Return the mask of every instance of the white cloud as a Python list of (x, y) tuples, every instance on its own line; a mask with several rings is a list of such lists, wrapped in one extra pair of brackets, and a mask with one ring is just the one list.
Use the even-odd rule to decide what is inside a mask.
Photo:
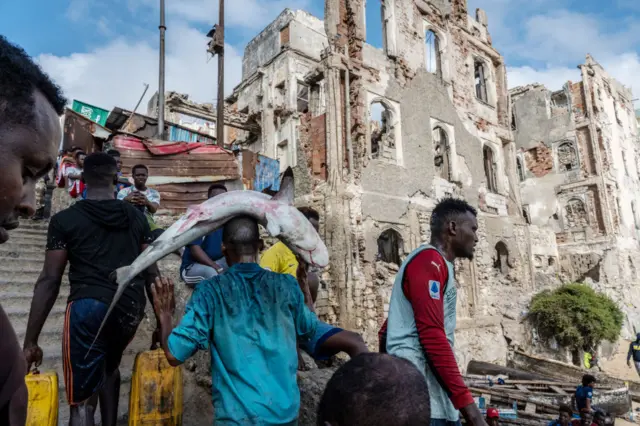
[[(313, 0), (234, 0), (225, 2), (225, 26), (251, 30), (256, 32), (261, 30), (280, 14), (285, 8), (296, 9), (310, 9)], [(184, 19), (191, 22), (202, 24), (212, 25), (218, 22), (218, 0), (166, 0), (166, 15)], [(139, 7), (151, 7), (157, 11), (160, 3), (156, 0), (128, 0), (129, 8), (135, 10)]]
[[(157, 44), (152, 45), (144, 41), (130, 41), (126, 38), (122, 37), (113, 40), (106, 45), (86, 53), (74, 53), (67, 56), (41, 55), (37, 58), (43, 68), (64, 90), (68, 98), (81, 100), (108, 109), (116, 106), (132, 110), (142, 93), (144, 82), (150, 85), (146, 98), (141, 105), (141, 111), (146, 111), (146, 101), (158, 88), (158, 69), (159, 57)], [(207, 39), (205, 34), (185, 24), (173, 24), (166, 37), (166, 74), (165, 89), (189, 94), (191, 99), (201, 102), (215, 102), (217, 87), (217, 58), (208, 60), (206, 52)], [(227, 94), (241, 80), (242, 53), (231, 46), (226, 46), (225, 55), (225, 88)]]

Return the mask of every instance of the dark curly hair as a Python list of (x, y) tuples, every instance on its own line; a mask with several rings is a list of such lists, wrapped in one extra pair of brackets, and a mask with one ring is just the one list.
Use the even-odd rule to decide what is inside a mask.
[(430, 225), (432, 238), (434, 236), (439, 236), (443, 231), (447, 223), (454, 217), (469, 212), (476, 216), (477, 216), (477, 212), (475, 208), (470, 205), (466, 200), (450, 197), (449, 198), (445, 198), (439, 201), (433, 211), (431, 217)]
[(375, 353), (365, 353), (355, 357), (338, 369), (329, 381), (319, 404), (317, 420), (317, 425), (323, 426), (328, 423), (334, 426), (375, 426), (379, 425), (392, 426), (415, 426), (428, 424), (430, 417), (429, 392), (424, 376), (410, 361), (390, 355)]
[(60, 87), (52, 81), (23, 49), (9, 42), (4, 36), (0, 35), (0, 124), (10, 123), (15, 124), (31, 124), (34, 118), (34, 90), (39, 90), (50, 103), (58, 115), (63, 113), (67, 100), (63, 95)]

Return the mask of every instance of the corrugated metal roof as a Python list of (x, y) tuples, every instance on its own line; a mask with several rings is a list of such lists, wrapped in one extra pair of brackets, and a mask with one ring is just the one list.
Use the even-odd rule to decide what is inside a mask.
[[(131, 176), (131, 168), (138, 164), (143, 164), (149, 168), (149, 186), (159, 191), (161, 196), (160, 210), (168, 210), (174, 212), (183, 212), (189, 205), (197, 204), (207, 199), (207, 191), (211, 183), (239, 179), (240, 175), (238, 163), (233, 153), (217, 146), (200, 144), (188, 143), (188, 151), (163, 155), (157, 154), (164, 152), (176, 152), (176, 144), (171, 144), (171, 149), (165, 149), (166, 142), (157, 146), (150, 145), (150, 142), (126, 135), (117, 135), (113, 140), (114, 148), (120, 152), (123, 165), (122, 172), (127, 176)], [(152, 153), (151, 148), (156, 154)]]

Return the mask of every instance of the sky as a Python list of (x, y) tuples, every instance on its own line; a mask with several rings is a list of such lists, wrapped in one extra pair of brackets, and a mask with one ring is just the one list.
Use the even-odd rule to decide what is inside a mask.
[[(150, 85), (143, 106), (158, 87), (159, 0), (32, 0), (26, 8), (25, 2), (0, 1), (0, 33), (32, 55), (65, 91), (68, 97), (108, 109), (115, 106), (132, 109), (142, 94), (145, 82)], [(613, 76), (634, 89), (634, 97), (640, 99), (640, 0), (630, 0), (468, 0), (468, 11), (473, 15), (477, 7), (486, 10), (494, 47), (506, 58), (509, 87), (539, 82), (556, 91), (568, 80), (579, 81), (578, 66), (589, 52)], [(206, 51), (206, 34), (218, 18), (218, 0), (166, 0), (166, 89), (190, 94), (191, 99), (201, 102), (216, 102), (217, 60), (208, 57)], [(226, 36), (225, 92), (229, 93), (241, 81), (243, 47), (285, 8), (306, 10), (322, 19), (324, 4), (319, 0), (234, 0), (225, 2)], [(369, 0), (367, 6), (367, 42), (381, 47), (381, 32), (379, 0)]]

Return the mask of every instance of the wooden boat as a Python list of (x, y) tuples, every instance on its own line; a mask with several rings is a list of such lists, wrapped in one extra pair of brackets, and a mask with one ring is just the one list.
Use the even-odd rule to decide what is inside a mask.
[(521, 370), (549, 379), (557, 379), (576, 382), (574, 383), (579, 384), (584, 374), (592, 374), (597, 378), (599, 387), (602, 384), (621, 388), (627, 386), (634, 400), (640, 401), (640, 382), (633, 380), (624, 380), (610, 376), (604, 373), (591, 370), (586, 370), (576, 366), (558, 361), (539, 357), (520, 351), (514, 351), (508, 362), (508, 366), (514, 369)]

